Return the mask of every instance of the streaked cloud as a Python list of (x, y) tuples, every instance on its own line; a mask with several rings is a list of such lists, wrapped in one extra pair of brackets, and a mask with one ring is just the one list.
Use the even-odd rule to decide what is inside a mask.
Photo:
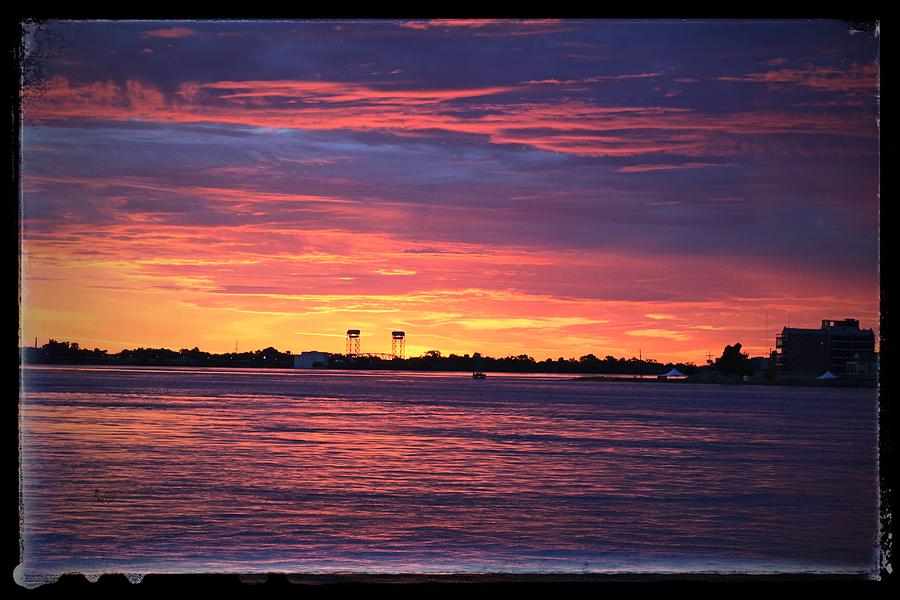
[(668, 314), (656, 313), (648, 313), (643, 316), (651, 319), (658, 320), (670, 320), (678, 318), (673, 315)]
[(578, 326), (593, 325), (607, 321), (596, 321), (575, 317), (571, 318), (563, 317), (548, 317), (546, 318), (508, 318), (486, 319), (460, 319), (452, 322), (468, 329), (487, 330), (528, 329), (537, 329), (542, 330)]
[(804, 69), (787, 68), (737, 75), (716, 77), (718, 81), (741, 82), (764, 84), (773, 89), (786, 88), (792, 86), (799, 86), (822, 92), (863, 92), (871, 94), (875, 88), (879, 73), (879, 68), (876, 64), (860, 65), (853, 64), (848, 68), (826, 67), (819, 67)]
[(170, 39), (190, 37), (200, 35), (197, 31), (193, 29), (185, 27), (170, 27), (145, 31), (140, 34), (140, 37), (145, 38), (155, 38)]
[(434, 19), (425, 21), (411, 21), (400, 23), (400, 27), (417, 30), (426, 30), (436, 28), (480, 28), (491, 24), (495, 24), (502, 21), (495, 19)]
[[(602, 106), (586, 100), (570, 100), (564, 103), (515, 100), (501, 106), (475, 104), (466, 110), (487, 110), (478, 116), (464, 115), (459, 107), (436, 108), (446, 102), (502, 95), (514, 90), (508, 86), (491, 86), (463, 89), (380, 89), (354, 84), (312, 81), (228, 81), (182, 84), (180, 91), (170, 98), (154, 87), (133, 79), (120, 86), (110, 81), (76, 85), (60, 77), (48, 82), (44, 95), (27, 106), (26, 120), (38, 122), (71, 118), (168, 123), (217, 123), (263, 128), (285, 128), (311, 131), (342, 130), (431, 133), (437, 131), (484, 136), (494, 144), (518, 144), (546, 151), (584, 156), (626, 157), (653, 154), (719, 157), (758, 153), (758, 137), (767, 134), (775, 145), (786, 135), (820, 135), (875, 139), (878, 130), (828, 115), (809, 113), (787, 113), (768, 110), (718, 115), (703, 114), (691, 109), (648, 106)], [(692, 168), (706, 168), (712, 164), (696, 160)]]
[(679, 341), (685, 341), (692, 338), (688, 335), (681, 332), (663, 329), (641, 329), (625, 331), (626, 335), (638, 337), (663, 338)]
[[(238, 337), (242, 346), (343, 351), (342, 330), (363, 328), (369, 351), (389, 351), (391, 328), (407, 330), (411, 349), (575, 357), (590, 353), (699, 361), (738, 340), (753, 354), (765, 353), (763, 311), (770, 315), (770, 334), (783, 323), (814, 327), (823, 318), (859, 317), (865, 326), (878, 326), (878, 73), (871, 39), (848, 35), (841, 23), (611, 23), (596, 21), (485, 20), (265, 22), (203, 23), (74, 22), (65, 24), (66, 52), (46, 59), (40, 83), (23, 89), (23, 336), (62, 339), (138, 340), (144, 345), (230, 350)], [(760, 36), (743, 35), (753, 25)]]
[(485, 28), (494, 29), (493, 34), (514, 36), (525, 35), (536, 35), (564, 31), (568, 28), (560, 28), (560, 20), (556, 19), (432, 19), (428, 20), (400, 22), (400, 27), (411, 30), (424, 31), (437, 29), (452, 30), (474, 30), (481, 34)]
[(399, 269), (379, 269), (374, 272), (381, 275), (390, 276), (406, 276), (415, 275), (417, 272), (413, 270)]
[(680, 164), (650, 164), (630, 165), (617, 168), (615, 172), (624, 173), (640, 173), (652, 171), (684, 169), (696, 169), (734, 166), (734, 163), (713, 163), (687, 162)]

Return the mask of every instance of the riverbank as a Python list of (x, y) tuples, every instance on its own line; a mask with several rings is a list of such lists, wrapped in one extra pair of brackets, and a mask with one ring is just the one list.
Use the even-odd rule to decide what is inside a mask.
[(749, 385), (762, 386), (808, 387), (867, 388), (877, 388), (877, 381), (872, 379), (841, 379), (819, 380), (814, 377), (790, 376), (779, 377), (774, 379), (754, 378), (747, 380), (732, 378), (725, 376), (714, 378), (702, 378), (697, 376), (685, 378), (633, 377), (585, 376), (572, 378), (572, 381), (640, 382), (684, 384)]
[[(497, 358), (475, 354), (442, 356), (436, 349), (419, 356), (403, 358), (389, 355), (320, 353), (316, 361), (325, 369), (443, 372), (485, 371), (491, 372), (567, 374), (571, 376), (586, 375), (658, 375), (676, 369), (688, 375), (695, 374), (699, 368), (692, 364), (660, 363), (652, 359), (606, 357), (601, 359), (591, 354), (578, 358), (537, 360), (525, 354)], [(272, 347), (247, 352), (218, 354), (202, 351), (197, 348), (174, 350), (163, 348), (148, 348), (126, 349), (114, 354), (98, 348), (91, 350), (82, 347), (77, 343), (51, 341), (40, 347), (20, 348), (20, 362), (29, 365), (76, 364), (80, 365), (157, 366), (265, 368), (293, 368), (296, 362), (310, 362), (289, 351), (282, 352)]]
[[(487, 378), (497, 375), (516, 376), (552, 376), (563, 381), (639, 382), (646, 383), (743, 385), (799, 387), (877, 388), (877, 381), (872, 379), (856, 379), (842, 378), (827, 380), (818, 380), (812, 376), (781, 376), (774, 379), (754, 377), (747, 380), (715, 372), (702, 372), (689, 377), (663, 378), (655, 374), (586, 374), (545, 371), (498, 371), (487, 371)], [(101, 366), (117, 367), (182, 368), (186, 370), (201, 368), (221, 368), (289, 370), (294, 371), (400, 372), (444, 374), (448, 375), (459, 374), (469, 376), (470, 370), (452, 370), (419, 368), (409, 365), (394, 365), (371, 368), (356, 368), (345, 365), (318, 369), (300, 369), (284, 363), (238, 361), (230, 362), (209, 361), (206, 365), (191, 362), (106, 360), (95, 361), (22, 362), (19, 366), (48, 367), (58, 366), (81, 367)]]

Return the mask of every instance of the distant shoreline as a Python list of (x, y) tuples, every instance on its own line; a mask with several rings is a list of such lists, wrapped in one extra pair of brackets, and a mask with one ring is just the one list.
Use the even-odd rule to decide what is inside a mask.
[(856, 379), (842, 379), (818, 380), (813, 377), (790, 376), (768, 380), (764, 379), (736, 380), (721, 379), (717, 380), (700, 380), (692, 377), (682, 378), (663, 379), (656, 376), (635, 377), (625, 376), (618, 377), (600, 376), (584, 376), (571, 378), (575, 381), (633, 382), (646, 382), (684, 384), (715, 385), (743, 385), (785, 387), (831, 387), (854, 388), (878, 388), (876, 380)]
[[(307, 361), (318, 367), (328, 369), (441, 372), (469, 372), (478, 371), (493, 372), (562, 374), (571, 376), (588, 375), (634, 375), (655, 376), (676, 369), (688, 375), (697, 373), (697, 365), (678, 363), (660, 363), (652, 359), (606, 357), (602, 359), (590, 354), (578, 358), (537, 360), (525, 354), (495, 358), (478, 354), (442, 356), (439, 351), (433, 350), (421, 356), (403, 358), (386, 355), (344, 355), (318, 352), (315, 361)], [(81, 348), (77, 343), (51, 341), (41, 347), (20, 348), (20, 362), (27, 364), (85, 364), (120, 366), (159, 366), (249, 368), (295, 368), (309, 353), (294, 354), (290, 352), (281, 352), (272, 347), (241, 353), (214, 354), (194, 348), (176, 351), (164, 348), (140, 348), (109, 354), (106, 350)]]
[[(877, 380), (847, 379), (818, 380), (811, 376), (784, 376), (770, 380), (755, 378), (745, 381), (724, 376), (712, 379), (699, 379), (695, 377), (662, 378), (657, 374), (642, 374), (614, 373), (600, 374), (530, 371), (495, 371), (486, 373), (489, 379), (491, 375), (516, 376), (552, 376), (560, 381), (591, 382), (696, 384), (772, 386), (777, 387), (810, 387), (877, 388)], [(204, 365), (160, 364), (106, 362), (30, 362), (20, 361), (20, 367), (137, 367), (186, 369), (209, 368), (268, 369), (302, 372), (376, 372), (381, 373), (398, 372), (450, 374), (467, 375), (469, 371), (404, 368), (302, 368), (280, 365), (239, 364), (227, 365)]]
[[(472, 370), (418, 369), (409, 367), (399, 368), (362, 368), (328, 367), (304, 368), (280, 365), (234, 364), (236, 365), (220, 364), (201, 365), (195, 364), (161, 364), (105, 362), (76, 362), (20, 362), (21, 367), (99, 367), (122, 368), (209, 369), (248, 369), (273, 370), (317, 373), (326, 373), (330, 372), (343, 373), (369, 372), (376, 373), (426, 373), (471, 376)], [(595, 374), (583, 373), (540, 371), (512, 371), (495, 370), (485, 371), (488, 377), (494, 375), (527, 376), (551, 376), (562, 381), (589, 379), (596, 378)], [(631, 381), (635, 379), (650, 381), (657, 381), (658, 374), (635, 374), (621, 373), (619, 374), (605, 374), (601, 376), (616, 381)]]

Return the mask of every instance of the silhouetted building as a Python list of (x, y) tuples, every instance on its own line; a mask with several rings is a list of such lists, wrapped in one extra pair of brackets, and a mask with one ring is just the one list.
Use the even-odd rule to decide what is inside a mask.
[(763, 357), (753, 357), (749, 358), (749, 365), (752, 370), (754, 374), (764, 372), (769, 368), (770, 361), (769, 357)]
[(329, 356), (327, 353), (315, 351), (308, 351), (294, 357), (294, 368), (324, 368), (328, 367), (329, 360)]
[(820, 375), (829, 370), (839, 377), (874, 377), (876, 373), (876, 360), (874, 332), (870, 329), (860, 329), (858, 319), (845, 319), (843, 320), (823, 320), (821, 329), (784, 328), (781, 334), (776, 336), (777, 362), (780, 372), (785, 374)]

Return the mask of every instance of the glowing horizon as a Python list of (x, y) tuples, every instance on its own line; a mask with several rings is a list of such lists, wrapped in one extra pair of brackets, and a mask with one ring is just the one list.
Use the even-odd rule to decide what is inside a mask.
[(588, 353), (701, 364), (737, 341), (753, 356), (766, 354), (783, 326), (818, 328), (823, 319), (855, 318), (879, 334), (878, 244), (879, 220), (878, 38), (837, 21), (680, 23), (676, 22), (433, 20), (429, 21), (169, 22), (50, 22), (25, 31), (39, 69), (27, 70), (22, 103), (22, 288), (20, 342), (67, 340), (114, 351), (141, 346), (231, 352), (237, 339), (242, 349), (343, 352), (346, 329), (362, 329), (362, 352), (390, 352), (390, 331), (405, 330), (407, 357), (425, 352), (577, 358)]

